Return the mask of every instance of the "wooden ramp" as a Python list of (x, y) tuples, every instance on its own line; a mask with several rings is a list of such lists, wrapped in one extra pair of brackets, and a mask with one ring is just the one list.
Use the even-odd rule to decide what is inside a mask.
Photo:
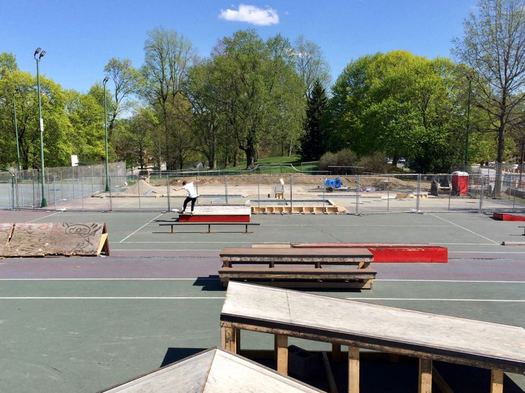
[(97, 256), (101, 254), (109, 255), (109, 249), (108, 234), (106, 224), (102, 223), (13, 223), (0, 225), (0, 257), (26, 257), (59, 255), (68, 256)]
[(435, 360), (491, 369), (491, 392), (503, 392), (503, 371), (525, 374), (525, 329), (517, 327), (395, 308), (321, 296), (288, 290), (232, 282), (229, 286), (221, 314), (221, 343), (223, 349), (236, 353), (240, 348), (239, 336), (241, 329), (274, 334), (278, 371), (286, 375), (288, 368), (288, 337), (297, 337), (332, 343), (334, 350), (340, 353), (341, 345), (348, 345), (349, 373), (349, 393), (359, 393), (359, 349), (368, 349), (384, 352), (411, 356), (419, 359), (419, 392), (430, 392), (432, 385), (432, 361)]
[(263, 282), (270, 285), (286, 287), (303, 288), (323, 287), (328, 288), (351, 288), (370, 289), (376, 272), (369, 267), (373, 254), (365, 248), (279, 248), (248, 247), (244, 248), (226, 248), (221, 251), (220, 256), (224, 264), (219, 271), (219, 277), (225, 287), (230, 280)]
[(295, 380), (278, 374), (274, 371), (244, 358), (218, 349), (214, 349), (205, 351), (116, 387), (106, 390), (107, 393), (115, 393), (119, 392), (130, 393), (217, 393), (275, 392), (280, 393), (308, 392), (312, 393), (321, 391)]

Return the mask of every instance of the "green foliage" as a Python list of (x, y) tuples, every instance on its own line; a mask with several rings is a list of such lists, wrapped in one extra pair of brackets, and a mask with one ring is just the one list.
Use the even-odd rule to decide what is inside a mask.
[(337, 81), (333, 91), (333, 97), (330, 103), (332, 132), (330, 140), (331, 148), (336, 150), (349, 146), (360, 155), (367, 155), (377, 152), (382, 152), (395, 159), (405, 157), (421, 171), (447, 171), (454, 163), (462, 148), (457, 142), (458, 125), (462, 114), (454, 110), (455, 99), (458, 94), (457, 85), (453, 82), (455, 65), (444, 59), (430, 60), (401, 51), (395, 51), (390, 53), (364, 57), (349, 64)]
[[(351, 167), (356, 167), (358, 162), (358, 155), (349, 149), (343, 149), (336, 153), (328, 152), (324, 154), (320, 159), (319, 163), (319, 167), (321, 170), (330, 171), (337, 173), (340, 171), (345, 172), (349, 172), (353, 171)], [(348, 167), (346, 168), (336, 168), (334, 167)]]
[(303, 160), (308, 161), (318, 160), (326, 150), (327, 141), (326, 141), (328, 134), (326, 130), (327, 102), (326, 92), (318, 79), (312, 87), (311, 93), (308, 98), (305, 125), (305, 131), (301, 141), (301, 155)]

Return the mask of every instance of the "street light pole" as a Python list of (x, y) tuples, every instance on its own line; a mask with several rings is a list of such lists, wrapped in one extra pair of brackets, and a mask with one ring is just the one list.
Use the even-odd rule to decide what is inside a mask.
[(39, 62), (44, 56), (46, 52), (40, 48), (37, 48), (34, 53), (34, 57), (36, 62), (37, 78), (37, 90), (38, 98), (39, 118), (40, 140), (40, 152), (41, 168), (40, 172), (41, 190), (41, 208), (47, 207), (47, 201), (45, 197), (45, 173), (44, 171), (45, 167), (44, 162), (44, 144), (43, 139), (44, 125), (42, 116), (41, 95), (40, 91), (39, 68)]
[(106, 85), (109, 80), (110, 79), (106, 76), (103, 80), (103, 91), (104, 95), (103, 99), (104, 107), (104, 120), (105, 142), (105, 192), (109, 192), (110, 191), (109, 182), (108, 157), (108, 137), (107, 120), (106, 97)]
[(13, 96), (13, 108), (14, 120), (15, 134), (16, 140), (17, 160), (17, 169), (19, 173), (21, 171), (20, 154), (19, 141), (19, 137), (17, 123), (16, 101), (16, 90)]

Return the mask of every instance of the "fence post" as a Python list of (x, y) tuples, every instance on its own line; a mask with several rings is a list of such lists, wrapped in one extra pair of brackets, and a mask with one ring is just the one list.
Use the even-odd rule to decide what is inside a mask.
[(293, 206), (293, 176), (291, 173), (290, 178), (290, 214), (292, 214)]
[(359, 215), (359, 207), (360, 189), (360, 178), (358, 174), (356, 176), (356, 215)]
[(12, 174), (11, 181), (11, 194), (10, 192), (11, 198), (11, 210), (15, 210), (15, 186), (14, 188), (15, 182), (15, 176), (16, 175)]
[(389, 191), (390, 185), (390, 178), (391, 177), (387, 176), (387, 212), (389, 212), (389, 206), (390, 202), (389, 204), (390, 198), (390, 189)]
[(419, 213), (420, 211), (420, 200), (421, 182), (421, 174), (418, 174), (417, 177), (417, 186), (416, 205), (416, 212)]
[(228, 199), (228, 188), (227, 177), (225, 174), (224, 178), (225, 190), (225, 202), (227, 206), (229, 204)]
[(260, 208), (261, 197), (260, 192), (260, 181), (259, 177), (257, 177), (258, 181), (257, 182), (257, 190), (258, 196), (257, 200), (258, 204), (258, 208)]
[(167, 210), (170, 211), (171, 211), (170, 195), (170, 191), (169, 176), (168, 172), (166, 170), (167, 181), (166, 179), (167, 195)]
[(480, 178), (480, 194), (479, 209), (479, 213), (482, 214), (483, 212), (483, 206), (484, 188), (484, 180), (485, 180), (483, 175), (481, 175)]

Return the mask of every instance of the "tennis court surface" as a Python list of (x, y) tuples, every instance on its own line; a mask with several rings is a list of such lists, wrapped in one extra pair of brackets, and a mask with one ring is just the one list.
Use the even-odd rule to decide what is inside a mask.
[[(28, 211), (0, 211), (0, 222), (106, 222), (108, 227), (111, 255), (102, 257), (0, 258), (0, 353), (0, 392), (94, 392), (128, 380), (201, 350), (219, 345), (219, 316), (225, 294), (216, 276), (220, 264), (219, 252), (223, 247), (249, 246), (255, 243), (324, 242), (427, 243), (448, 247), (450, 261), (446, 264), (376, 264), (377, 278), (371, 291), (320, 292), (325, 296), (353, 299), (372, 303), (525, 327), (525, 245), (501, 246), (502, 241), (518, 243), (525, 240), (517, 222), (493, 221), (489, 216), (471, 213), (391, 214), (355, 216), (351, 215), (271, 215), (253, 216), (252, 221), (262, 224), (246, 234), (234, 227), (221, 227), (211, 234), (203, 227), (180, 228), (174, 235), (156, 221), (174, 217), (171, 213), (145, 212), (92, 213)], [(243, 348), (272, 349), (273, 341), (265, 335), (248, 334), (243, 340)], [(321, 344), (291, 339), (291, 344), (314, 349), (325, 347)], [(525, 389), (525, 376), (508, 375), (521, 389)]]

